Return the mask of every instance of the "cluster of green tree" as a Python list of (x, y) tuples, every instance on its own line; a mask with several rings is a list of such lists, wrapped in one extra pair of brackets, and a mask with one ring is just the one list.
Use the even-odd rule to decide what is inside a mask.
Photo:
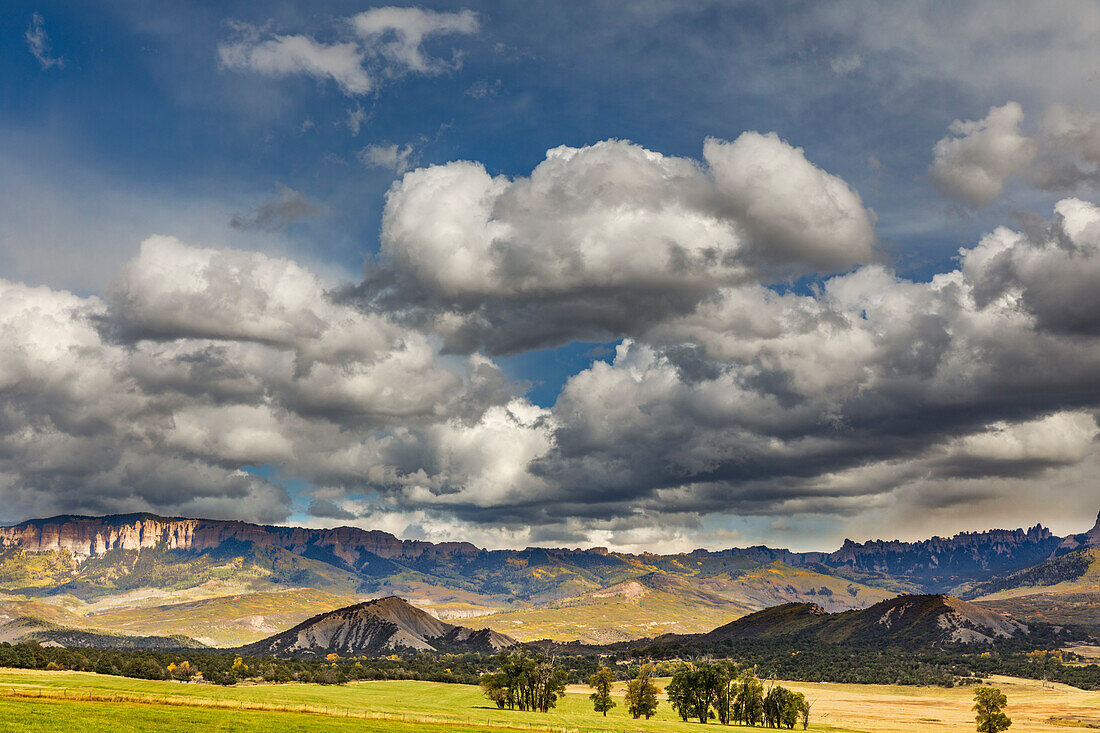
[(485, 695), (500, 708), (537, 711), (545, 713), (555, 706), (560, 695), (564, 693), (567, 677), (565, 670), (553, 659), (537, 651), (530, 652), (524, 647), (502, 650), (496, 657), (498, 671), (483, 674), (478, 681)]
[(984, 651), (945, 649), (930, 651), (915, 651), (771, 640), (730, 640), (704, 645), (656, 644), (633, 650), (633, 657), (637, 662), (686, 659), (734, 659), (747, 666), (756, 666), (762, 676), (810, 682), (825, 682), (953, 686), (999, 674), (1060, 682), (1084, 689), (1100, 689), (1100, 664), (1068, 663), (1072, 656), (1055, 651)]
[(83, 671), (145, 679), (201, 680), (216, 684), (231, 685), (243, 680), (263, 680), (269, 682), (310, 682), (324, 684), (339, 684), (354, 680), (385, 679), (416, 680), (476, 684), (482, 672), (493, 667), (494, 657), (481, 654), (445, 654), (421, 653), (381, 658), (341, 658), (334, 655), (324, 660), (281, 659), (256, 657), (241, 657), (230, 653), (201, 650), (156, 651), (146, 650), (112, 650), (45, 647), (32, 641), (16, 644), (0, 643), (0, 667)]
[(809, 723), (811, 705), (804, 695), (773, 684), (765, 692), (765, 685), (756, 675), (754, 670), (741, 670), (732, 662), (718, 662), (685, 663), (675, 673), (666, 691), (670, 703), (684, 721), (696, 718), (701, 724), (715, 718), (722, 724), (762, 725), (772, 728), (792, 728), (800, 722), (805, 730)]
[[(625, 701), (628, 714), (637, 719), (643, 716), (648, 719), (656, 712), (659, 702), (657, 696), (661, 691), (652, 681), (655, 673), (655, 665), (647, 664), (637, 669), (636, 675), (628, 683), (625, 695)], [(609, 667), (602, 665), (589, 679), (589, 686), (596, 690), (590, 696), (595, 712), (602, 712), (605, 717), (608, 711), (618, 705), (612, 698), (612, 686), (616, 679), (616, 673)]]

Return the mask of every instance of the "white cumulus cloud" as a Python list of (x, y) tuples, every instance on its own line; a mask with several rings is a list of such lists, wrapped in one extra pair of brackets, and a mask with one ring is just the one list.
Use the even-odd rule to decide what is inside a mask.
[[(236, 71), (249, 71), (273, 77), (307, 75), (323, 81), (332, 80), (347, 96), (360, 96), (375, 91), (384, 81), (410, 73), (436, 74), (459, 67), (461, 57), (456, 53), (449, 62), (428, 56), (421, 47), (424, 40), (434, 36), (451, 34), (472, 35), (479, 29), (476, 13), (466, 10), (453, 14), (415, 8), (381, 7), (365, 11), (346, 20), (340, 37), (330, 42), (319, 41), (311, 35), (271, 33), (245, 23), (233, 23), (236, 37), (218, 45), (218, 56), (223, 67)], [(357, 131), (359, 123), (355, 121), (353, 129)]]
[(1006, 178), (1023, 170), (1035, 157), (1037, 148), (1034, 141), (1022, 134), (1020, 127), (1023, 117), (1022, 107), (1018, 103), (1010, 102), (1001, 107), (993, 107), (984, 119), (973, 121), (956, 120), (949, 128), (951, 135), (937, 142), (933, 151), (934, 161), (930, 169), (931, 178), (945, 194), (959, 198), (973, 206), (985, 206), (1002, 194)]
[(389, 190), (383, 218), (381, 261), (390, 274), (377, 276), (394, 309), (403, 304), (434, 327), (457, 351), (486, 347), (496, 352), (581, 338), (630, 334), (649, 324), (692, 309), (718, 286), (811, 272), (843, 270), (876, 258), (872, 216), (849, 185), (807, 162), (802, 152), (772, 135), (744, 134), (732, 143), (708, 140), (703, 162), (659, 154), (627, 141), (609, 140), (582, 148), (555, 147), (527, 178), (492, 177), (479, 163), (457, 162), (410, 171)]

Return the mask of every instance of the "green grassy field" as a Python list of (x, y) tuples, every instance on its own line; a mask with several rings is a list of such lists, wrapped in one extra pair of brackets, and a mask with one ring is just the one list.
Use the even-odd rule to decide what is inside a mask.
[[(633, 720), (626, 715), (621, 698), (622, 683), (617, 684), (619, 706), (604, 717), (593, 712), (586, 687), (572, 687), (556, 709), (547, 714), (502, 711), (490, 706), (475, 686), (409, 681), (378, 681), (332, 687), (306, 684), (218, 686), (147, 681), (83, 673), (0, 669), (0, 731), (261, 731), (363, 731), (367, 733), (435, 733), (439, 731), (539, 731), (559, 733), (686, 732), (712, 729), (680, 721), (664, 699), (654, 720)], [(812, 731), (839, 733), (953, 733), (973, 729), (973, 688), (906, 687), (886, 685), (781, 682), (806, 696), (813, 706)], [(1100, 693), (1034, 680), (994, 677), (993, 684), (1007, 693), (1013, 729), (1030, 733), (1060, 733), (1068, 727), (1100, 728)]]
[[(450, 724), (405, 723), (398, 721), (343, 718), (317, 714), (287, 712), (279, 713), (162, 706), (155, 704), (87, 702), (64, 700), (45, 700), (0, 698), (0, 731), (57, 733), (79, 731), (102, 731), (143, 733), (147, 731), (198, 731), (246, 733), (311, 733), (318, 731), (373, 733), (443, 733), (456, 729)], [(462, 727), (471, 733), (500, 730), (481, 726)]]
[[(218, 686), (148, 681), (84, 673), (0, 670), (0, 731), (60, 730), (179, 730), (196, 725), (211, 730), (323, 730), (391, 731), (395, 733), (429, 733), (442, 730), (525, 730), (597, 732), (610, 731), (696, 731), (698, 724), (682, 723), (664, 701), (655, 719), (635, 721), (627, 716), (621, 702), (606, 718), (593, 712), (586, 693), (577, 691), (567, 694), (556, 709), (546, 714), (498, 710), (482, 697), (477, 687), (424, 682), (382, 681), (330, 687), (307, 684)], [(853, 729), (811, 724), (811, 730), (847, 733)]]

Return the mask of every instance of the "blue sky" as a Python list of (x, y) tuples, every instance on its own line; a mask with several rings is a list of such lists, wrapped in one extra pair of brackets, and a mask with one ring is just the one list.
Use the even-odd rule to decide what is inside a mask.
[[(960, 266), (959, 254), (1000, 226), (1023, 230), (1038, 220), (1050, 222), (1060, 199), (1095, 200), (1096, 171), (1088, 137), (1097, 111), (1096, 8), (1085, 2), (1056, 2), (1040, 15), (1031, 4), (978, 3), (961, 9), (916, 2), (892, 11), (867, 3), (700, 2), (418, 3), (432, 27), (420, 42), (399, 43), (412, 15), (372, 36), (353, 30), (352, 19), (377, 7), (362, 2), (268, 3), (5, 2), (0, 22), (0, 277), (106, 302), (113, 320), (147, 237), (166, 234), (196, 248), (243, 251), (296, 261), (329, 289), (353, 288), (376, 276), (398, 282), (386, 303), (367, 293), (354, 306), (393, 319), (434, 343), (446, 370), (476, 352), (491, 360), (513, 397), (548, 412), (554, 454), (570, 444), (572, 418), (558, 393), (596, 361), (625, 366), (629, 349), (654, 348), (659, 360), (689, 351), (720, 372), (764, 357), (717, 348), (706, 336), (675, 336), (667, 313), (640, 326), (562, 326), (529, 342), (523, 335), (539, 328), (511, 314), (547, 307), (544, 293), (477, 307), (493, 331), (462, 347), (439, 320), (439, 303), (426, 301), (380, 253), (387, 191), (414, 170), (472, 160), (502, 180), (525, 179), (553, 148), (620, 140), (702, 168), (705, 140), (736, 141), (745, 131), (768, 132), (854, 192), (873, 230), (874, 256), (758, 276), (759, 286), (785, 296), (815, 298), (832, 278), (875, 261), (904, 284), (925, 283)], [(728, 542), (720, 528), (735, 526), (744, 540), (826, 543), (865, 526), (871, 515), (852, 506), (853, 496), (870, 496), (874, 517), (907, 517), (902, 526), (920, 534), (932, 523), (918, 518), (925, 500), (959, 529), (980, 525), (994, 498), (1028, 493), (1003, 484), (1011, 469), (990, 470), (968, 489), (923, 486), (936, 471), (926, 467), (880, 491), (827, 492), (835, 503), (816, 504), (808, 499), (840, 473), (899, 465), (990, 432), (1030, 429), (1034, 422), (1093, 408), (1091, 383), (1069, 397), (1036, 385), (1034, 410), (954, 405), (944, 411), (986, 410), (972, 420), (930, 419), (922, 441), (898, 427), (911, 416), (884, 416), (898, 432), (892, 447), (825, 461), (814, 449), (805, 470), (775, 471), (725, 452), (740, 431), (692, 438), (722, 444), (722, 459), (667, 457), (655, 471), (667, 476), (639, 495), (691, 493), (665, 535), (660, 512), (624, 509), (629, 492), (613, 477), (585, 477), (584, 454), (559, 461), (539, 452), (525, 474), (571, 519), (541, 538), (532, 501), (507, 502), (434, 455), (419, 464), (404, 452), (386, 479), (366, 478), (366, 466), (341, 476), (291, 461), (281, 467), (296, 488), (286, 511), (254, 510), (249, 518), (324, 522), (303, 509), (315, 493), (367, 524), (386, 522), (398, 532), (436, 537), (455, 521), (483, 542), (567, 541), (609, 544)], [(310, 54), (352, 49), (359, 61), (345, 78), (301, 60), (258, 61), (257, 50), (282, 37), (312, 44)], [(222, 505), (172, 504), (140, 491), (130, 494), (105, 477), (101, 495), (76, 499), (73, 508), (227, 512)], [(66, 509), (64, 480), (36, 477), (14, 465), (22, 512)], [(420, 419), (339, 424), (369, 439), (428, 429)], [(203, 456), (191, 450), (173, 457), (221, 469), (270, 463), (263, 455)], [(618, 301), (610, 282), (598, 296), (628, 310), (659, 307), (639, 290)], [(993, 108), (1007, 109), (1003, 144), (980, 137)], [(855, 425), (859, 406), (832, 405), (814, 418)], [(586, 304), (575, 296), (546, 318), (584, 321)], [(1042, 471), (1080, 472), (1083, 459), (1041, 458)], [(1076, 508), (1096, 503), (1067, 473), (1063, 481)], [(798, 378), (792, 372), (765, 389), (781, 401)], [(589, 504), (574, 495), (590, 482), (607, 503)], [(752, 434), (793, 441), (788, 426)], [(436, 475), (423, 496), (408, 476)], [(982, 129), (949, 131), (956, 121), (986, 121)], [(771, 504), (756, 497), (767, 486), (787, 499)], [(477, 494), (454, 509), (447, 495)], [(719, 297), (693, 294), (690, 309)], [(818, 488), (790, 489), (810, 475)], [(1028, 310), (1042, 329), (1044, 310)], [(1046, 520), (1068, 522), (1073, 509)], [(1001, 514), (1010, 523), (1028, 512)], [(366, 507), (364, 495), (385, 499)]]
[[(393, 171), (365, 168), (355, 157), (366, 145), (411, 145), (420, 164), (476, 159), (493, 172), (522, 176), (556, 145), (579, 146), (610, 138), (628, 139), (662, 153), (699, 158), (704, 137), (731, 139), (746, 130), (775, 131), (822, 167), (851, 183), (879, 215), (878, 232), (888, 238), (902, 267), (926, 275), (983, 231), (983, 216), (954, 216), (926, 179), (931, 149), (953, 119), (975, 119), (1006, 99), (1001, 88), (974, 91), (949, 78), (903, 78), (891, 65), (904, 64), (904, 58), (871, 58), (848, 38), (803, 27), (807, 6), (744, 3), (628, 4), (495, 3), (477, 9), (482, 29), (474, 36), (439, 36), (424, 46), (444, 58), (461, 53), (461, 69), (430, 76), (410, 74), (366, 95), (346, 95), (334, 83), (303, 76), (273, 78), (227, 70), (218, 62), (217, 45), (231, 36), (231, 20), (271, 27), (274, 31), (333, 37), (341, 20), (370, 6), (350, 3), (310, 4), (308, 11), (289, 4), (184, 3), (170, 9), (133, 3), (9, 5), (2, 18), (3, 109), (0, 117), (8, 155), (29, 168), (41, 168), (47, 186), (66, 200), (134, 193), (169, 206), (181, 201), (223, 209), (225, 219), (268, 195), (280, 182), (331, 208), (331, 214), (295, 227), (277, 244), (256, 236), (254, 248), (282, 247), (357, 274), (364, 258), (376, 250), (380, 211)], [(44, 70), (21, 41), (34, 13), (41, 15), (53, 52), (65, 65)], [(72, 273), (63, 284), (89, 293), (104, 284), (92, 274)], [(27, 266), (27, 279), (50, 282), (49, 268)], [(348, 127), (349, 110), (367, 115), (356, 135)], [(168, 226), (168, 213), (133, 212)], [(61, 231), (53, 238), (76, 240), (82, 233)], [(460, 10), (463, 4), (438, 4), (435, 9)], [(212, 238), (217, 233), (213, 222), (200, 230)], [(131, 250), (145, 232), (135, 231)]]

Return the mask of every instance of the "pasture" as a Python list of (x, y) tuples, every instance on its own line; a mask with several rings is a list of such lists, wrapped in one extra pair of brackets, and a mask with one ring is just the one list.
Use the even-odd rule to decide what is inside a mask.
[[(605, 717), (592, 712), (586, 687), (572, 686), (556, 709), (547, 714), (496, 710), (474, 686), (408, 681), (363, 682), (339, 687), (303, 684), (219, 686), (138, 680), (87, 673), (35, 671), (0, 669), (0, 731), (151, 731), (166, 730), (245, 731), (354, 731), (397, 733), (433, 733), (450, 730), (486, 731), (513, 730), (572, 731), (583, 733), (631, 731), (699, 731), (699, 723), (682, 723), (664, 701), (655, 719), (634, 721), (626, 715), (619, 690), (619, 705)], [(814, 703), (810, 730), (839, 733), (904, 733), (973, 730), (970, 689), (783, 682), (785, 686), (803, 692)], [(1065, 686), (998, 677), (994, 681), (1008, 696), (1014, 730), (1048, 732), (1100, 722), (1100, 692), (1088, 692)]]

